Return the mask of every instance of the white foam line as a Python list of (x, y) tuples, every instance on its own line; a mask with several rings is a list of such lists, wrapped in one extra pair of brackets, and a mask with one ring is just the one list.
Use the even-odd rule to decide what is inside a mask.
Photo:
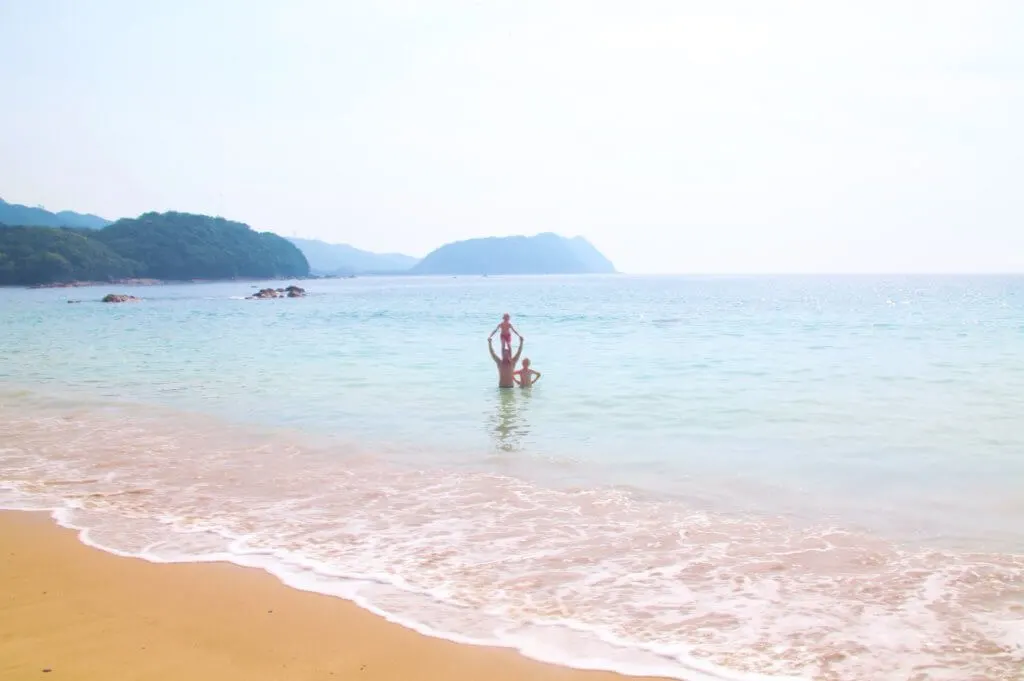
[[(513, 649), (525, 657), (544, 663), (587, 671), (605, 671), (633, 677), (656, 677), (686, 681), (812, 681), (806, 677), (774, 676), (728, 670), (694, 658), (683, 660), (667, 646), (639, 646), (630, 642), (613, 639), (570, 622), (544, 623), (543, 628), (552, 628), (559, 625), (571, 631), (597, 638), (604, 645), (627, 654), (638, 652), (651, 657), (661, 658), (665, 663), (627, 663), (600, 656), (570, 656), (554, 647), (505, 631), (491, 639), (472, 637), (439, 630), (378, 607), (356, 592), (357, 583), (375, 580), (355, 577), (336, 577), (328, 571), (320, 570), (316, 574), (346, 581), (329, 585), (304, 582), (293, 567), (275, 561), (273, 552), (250, 552), (242, 554), (226, 551), (174, 558), (161, 557), (144, 550), (138, 553), (119, 550), (93, 540), (89, 528), (77, 525), (72, 521), (73, 505), (45, 508), (0, 504), (0, 510), (49, 512), (52, 519), (60, 526), (76, 532), (78, 539), (85, 545), (120, 557), (141, 559), (156, 564), (207, 563), (224, 562), (251, 569), (261, 569), (277, 578), (282, 584), (297, 590), (341, 598), (390, 622), (429, 637), (450, 641), (459, 644)], [(397, 586), (392, 578), (385, 582)], [(311, 564), (307, 569), (316, 570)]]

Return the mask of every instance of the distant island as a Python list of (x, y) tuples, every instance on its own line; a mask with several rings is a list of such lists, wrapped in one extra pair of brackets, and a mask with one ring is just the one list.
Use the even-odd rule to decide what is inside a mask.
[(381, 254), (359, 249), (349, 245), (329, 243), (318, 240), (298, 238), (287, 238), (302, 251), (309, 263), (311, 273), (315, 275), (330, 276), (347, 276), (371, 273), (376, 274), (398, 273), (407, 271), (417, 264), (418, 258), (396, 253)]
[(0, 198), (0, 224), (10, 225), (50, 227), (74, 227), (90, 229), (100, 229), (108, 225), (112, 222), (96, 215), (64, 211), (53, 213), (42, 208), (8, 203)]
[(410, 270), (409, 274), (430, 275), (506, 275), (539, 274), (608, 274), (617, 272), (612, 263), (583, 237), (567, 238), (551, 233), (543, 233), (532, 237), (520, 236), (480, 238), (449, 243), (431, 252)]
[(304, 277), (309, 275), (309, 264), (300, 250), (284, 238), (269, 232), (260, 233), (243, 224), (209, 216), (169, 212), (147, 213), (133, 219), (123, 219), (100, 229), (27, 226), (0, 226), (0, 285), (39, 285), (82, 281), (99, 282), (130, 278), (174, 280), (250, 278), (261, 279)]

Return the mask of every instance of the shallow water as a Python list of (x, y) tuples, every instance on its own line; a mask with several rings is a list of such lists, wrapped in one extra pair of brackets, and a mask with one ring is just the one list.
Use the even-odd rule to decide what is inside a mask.
[[(107, 289), (0, 290), (0, 502), (10, 507), (51, 508), (93, 544), (154, 560), (228, 559), (269, 569), (294, 585), (342, 595), (418, 629), (460, 640), (515, 646), (542, 660), (687, 678), (1019, 679), (1024, 659), (1024, 316), (1024, 279), (1004, 277), (666, 278), (616, 277), (465, 278), (316, 280), (306, 300), (244, 301), (252, 283), (126, 288), (147, 300), (137, 304), (95, 304)], [(525, 352), (545, 375), (532, 391), (499, 391), (485, 338), (506, 309), (527, 339)]]

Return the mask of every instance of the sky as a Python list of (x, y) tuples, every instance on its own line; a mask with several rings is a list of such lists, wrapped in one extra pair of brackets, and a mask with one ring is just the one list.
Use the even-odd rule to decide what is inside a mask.
[(262, 230), (420, 256), (446, 242), (474, 237), (546, 232), (585, 236), (623, 271), (639, 273), (876, 272), (1024, 272), (1024, 3), (1019, 0), (704, 0), (465, 0), (165, 0), (0, 0), (0, 196), (10, 202), (95, 213), (110, 219), (166, 209), (225, 216)]

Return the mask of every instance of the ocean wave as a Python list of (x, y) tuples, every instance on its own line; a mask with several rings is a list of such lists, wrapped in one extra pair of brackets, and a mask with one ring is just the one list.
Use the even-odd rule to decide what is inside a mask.
[(291, 586), (348, 599), (405, 627), (458, 642), (512, 647), (535, 659), (576, 667), (702, 681), (772, 679), (1017, 679), (1024, 660), (1024, 555), (902, 548), (872, 536), (830, 526), (795, 528), (782, 519), (721, 514), (610, 488), (552, 489), (504, 475), (394, 465), (356, 449), (322, 448), (288, 434), (251, 433), (208, 419), (80, 408), (70, 412), (29, 410), (3, 405), (0, 429), (0, 507), (51, 511), (60, 524), (78, 530), (84, 542), (113, 553), (158, 562), (226, 561), (269, 571)]

